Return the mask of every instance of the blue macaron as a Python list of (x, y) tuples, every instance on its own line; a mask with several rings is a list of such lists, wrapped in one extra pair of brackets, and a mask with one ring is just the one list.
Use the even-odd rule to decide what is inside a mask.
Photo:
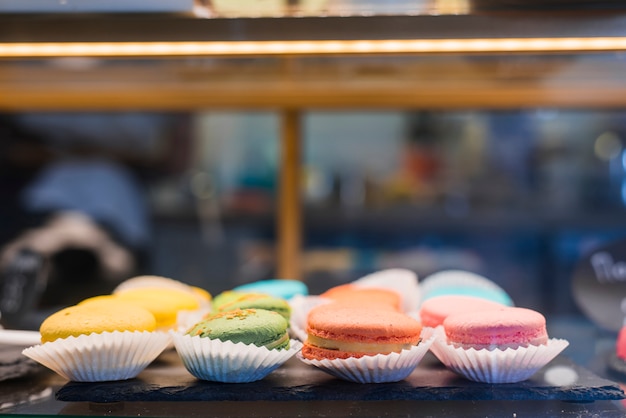
[(238, 286), (232, 289), (233, 291), (240, 292), (250, 292), (267, 294), (285, 299), (290, 299), (297, 295), (308, 296), (308, 288), (306, 284), (298, 280), (282, 279), (269, 279), (265, 280), (261, 280)]
[(502, 288), (494, 282), (482, 276), (471, 272), (459, 270), (445, 270), (433, 274), (425, 278), (420, 284), (422, 291), (422, 302), (433, 297), (452, 294), (477, 297), (497, 302), (509, 306), (514, 306), (514, 302), (508, 293)]

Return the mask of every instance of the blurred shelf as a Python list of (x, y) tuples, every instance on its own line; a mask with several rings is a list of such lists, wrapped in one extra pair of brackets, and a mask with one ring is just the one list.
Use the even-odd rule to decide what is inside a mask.
[(443, 210), (423, 210), (407, 207), (389, 209), (373, 210), (355, 210), (333, 211), (307, 210), (304, 216), (306, 228), (316, 231), (324, 229), (330, 231), (355, 230), (373, 233), (389, 232), (395, 234), (402, 232), (412, 234), (417, 232), (460, 233), (484, 233), (525, 231), (529, 233), (546, 232), (574, 229), (578, 230), (591, 229), (617, 229), (621, 226), (626, 231), (626, 223), (623, 213), (613, 212), (592, 213), (580, 211), (566, 214), (555, 212), (535, 210), (478, 210), (470, 212), (463, 216), (451, 216)]
[[(309, 233), (317, 234), (338, 233), (354, 231), (367, 234), (391, 234), (396, 235), (400, 232), (414, 234), (419, 232), (456, 233), (479, 233), (508, 232), (549, 233), (568, 230), (614, 230), (618, 232), (620, 228), (626, 231), (626, 218), (622, 211), (571, 211), (567, 213), (545, 210), (474, 210), (462, 216), (453, 216), (442, 210), (401, 206), (392, 208), (378, 209), (305, 208), (302, 217), (303, 228)], [(268, 209), (264, 212), (226, 211), (217, 220), (223, 227), (235, 226), (241, 229), (257, 229), (273, 231), (276, 220), (274, 215), (276, 211)], [(155, 218), (158, 223), (176, 224), (181, 223), (185, 224), (198, 222), (195, 213), (190, 209), (172, 213), (156, 213)]]
[[(449, 109), (486, 108), (501, 109), (539, 107), (588, 108), (622, 107), (626, 105), (626, 74), (623, 70), (625, 58), (621, 52), (567, 54), (393, 54), (334, 56), (192, 57), (136, 59), (100, 58), (0, 59), (0, 111), (44, 110), (196, 110), (210, 108), (391, 109), (412, 108)], [(210, 41), (413, 39), (567, 37), (605, 37), (624, 36), (626, 13), (616, 9), (566, 12), (527, 12), (457, 15), (378, 16), (205, 19), (174, 15), (150, 14), (33, 14), (0, 16), (0, 43), (26, 42)]]

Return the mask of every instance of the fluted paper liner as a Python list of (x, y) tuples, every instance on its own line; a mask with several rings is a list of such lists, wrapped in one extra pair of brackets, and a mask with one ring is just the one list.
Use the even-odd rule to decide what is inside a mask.
[(380, 383), (401, 381), (410, 375), (428, 351), (431, 345), (434, 341), (434, 335), (425, 340), (423, 340), (417, 345), (408, 350), (404, 350), (398, 353), (382, 354), (371, 356), (364, 356), (359, 358), (314, 360), (304, 358), (300, 352), (297, 357), (306, 364), (314, 366), (322, 370), (331, 375), (341, 379), (359, 383)]
[(445, 346), (446, 340), (445, 332), (442, 325), (440, 325), (435, 328), (431, 327), (424, 327), (422, 330), (422, 338), (426, 339), (431, 337), (435, 340), (431, 346), (430, 350), (439, 360), (443, 362), (440, 356), (444, 356), (443, 355), (441, 347), (441, 341)]
[(288, 301), (291, 307), (292, 313), (291, 313), (289, 333), (292, 337), (304, 342), (307, 337), (307, 318), (310, 310), (319, 305), (331, 302), (329, 299), (318, 296), (305, 296), (297, 295)]
[(202, 380), (230, 383), (245, 383), (260, 380), (279, 367), (298, 352), (302, 348), (302, 343), (295, 340), (290, 340), (290, 349), (272, 350), (254, 345), (247, 345), (243, 343), (234, 343), (229, 341), (213, 340), (205, 337), (193, 336), (171, 332), (175, 347), (186, 369), (195, 377)]
[(436, 330), (437, 337), (430, 350), (442, 361), (447, 368), (472, 381), (488, 383), (514, 383), (523, 381), (528, 379), (540, 369), (551, 361), (569, 345), (569, 341), (562, 339), (549, 339), (547, 344), (524, 347), (500, 349), (480, 349), (456, 347), (446, 342), (444, 334), (443, 338)]
[(177, 319), (175, 329), (182, 332), (186, 331), (192, 327), (200, 321), (204, 319), (204, 317), (210, 314), (211, 312), (210, 306), (206, 306), (195, 310), (182, 310), (177, 313)]
[(134, 378), (154, 360), (167, 346), (170, 341), (170, 336), (164, 332), (116, 331), (110, 332), (95, 333), (60, 339), (24, 349), (23, 354), (71, 381), (82, 382), (117, 381)]

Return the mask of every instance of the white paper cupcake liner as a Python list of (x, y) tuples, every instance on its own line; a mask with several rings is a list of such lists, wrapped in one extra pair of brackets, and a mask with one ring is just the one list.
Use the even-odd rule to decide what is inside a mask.
[(195, 377), (202, 380), (230, 383), (245, 383), (260, 380), (279, 367), (298, 352), (302, 346), (302, 342), (291, 340), (289, 349), (279, 350), (270, 350), (264, 347), (211, 339), (198, 336), (191, 336), (180, 333), (171, 333), (175, 347), (186, 369)]
[(306, 330), (307, 326), (307, 318), (310, 310), (319, 305), (331, 302), (329, 299), (318, 296), (303, 296), (299, 295), (292, 298), (288, 301), (291, 307), (292, 312), (291, 315), (289, 332), (292, 338), (295, 338), (303, 342), (307, 339), (307, 334)]
[(399, 353), (384, 354), (380, 354), (373, 356), (366, 356), (357, 358), (313, 360), (304, 358), (300, 352), (297, 357), (306, 364), (314, 366), (333, 376), (341, 379), (359, 383), (380, 383), (401, 381), (410, 375), (428, 351), (435, 338), (431, 338), (424, 340), (417, 345), (408, 350), (404, 350)]
[(404, 312), (417, 311), (420, 299), (420, 289), (417, 276), (412, 270), (396, 268), (394, 269), (387, 269), (375, 272), (353, 281), (352, 284), (358, 287), (373, 288), (384, 288), (395, 291), (402, 297), (402, 307)]
[(185, 331), (193, 326), (203, 319), (207, 315), (211, 313), (210, 307), (205, 307), (195, 310), (182, 310), (177, 313), (177, 317), (175, 329), (181, 331)]
[(406, 315), (420, 322), (421, 324), (421, 316), (419, 312), (420, 311), (408, 311), (410, 312), (406, 312)]
[(424, 327), (422, 330), (422, 338), (427, 339), (432, 337), (434, 341), (429, 350), (441, 361), (442, 361), (440, 356), (443, 356), (441, 346), (446, 344), (446, 339), (445, 332), (442, 325), (435, 328), (431, 327)]
[(154, 360), (167, 346), (170, 341), (170, 336), (164, 332), (115, 331), (64, 338), (23, 349), (23, 354), (71, 381), (82, 382), (91, 382), (125, 380), (134, 378)]
[(558, 339), (549, 339), (546, 345), (491, 350), (485, 349), (477, 350), (473, 348), (468, 349), (455, 347), (447, 343), (444, 338), (438, 336), (430, 349), (444, 365), (456, 373), (472, 381), (488, 383), (514, 383), (523, 381), (528, 379), (565, 349), (569, 344), (568, 340)]

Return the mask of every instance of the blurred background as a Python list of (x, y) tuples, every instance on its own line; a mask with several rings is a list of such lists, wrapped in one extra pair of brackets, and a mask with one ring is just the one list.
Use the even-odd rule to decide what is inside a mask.
[[(137, 57), (13, 57), (0, 60), (0, 269), (5, 272), (3, 300), (14, 301), (12, 293), (24, 294), (20, 280), (12, 284), (5, 276), (27, 276), (30, 271), (35, 294), (45, 286), (49, 304), (62, 304), (107, 291), (122, 280), (137, 274), (163, 275), (204, 288), (215, 294), (238, 285), (278, 276), (277, 258), (278, 196), (285, 109), (300, 111), (302, 231), (301, 277), (315, 294), (383, 268), (413, 269), (421, 279), (443, 269), (463, 269), (483, 275), (503, 287), (518, 305), (537, 309), (549, 316), (580, 316), (570, 288), (578, 262), (593, 249), (626, 238), (626, 55), (620, 51), (525, 53), (513, 52), (409, 54), (308, 55)], [(22, 2), (3, 3), (4, 42), (73, 42), (78, 34), (90, 41), (210, 39), (226, 40), (369, 39), (372, 21), (381, 39), (530, 38), (569, 36), (622, 36), (623, 26), (616, 2), (510, 2), (445, 0), (423, 1), (326, 1), (275, 2), (277, 10), (255, 10), (255, 19), (220, 19), (252, 14), (246, 7), (231, 11), (232, 2), (191, 1), (167, 3), (178, 8), (151, 15), (81, 13), (99, 11), (107, 4), (74, 2), (48, 3), (61, 17), (35, 13)], [(55, 255), (50, 266), (47, 260), (19, 250)], [(212, 18), (198, 19), (197, 5)]]
[[(363, 111), (304, 112), (303, 125), (302, 199), (304, 203), (302, 276), (313, 294), (383, 268), (402, 267), (415, 271), (421, 278), (443, 269), (464, 269), (487, 276), (509, 292), (518, 305), (536, 308), (549, 315), (578, 315), (570, 290), (573, 269), (582, 256), (593, 247), (626, 237), (626, 113), (618, 110), (550, 109), (513, 110)], [(3, 210), (22, 214), (30, 192), (46, 169), (61, 161), (90, 165), (107, 163), (123, 174), (137, 193), (139, 208), (125, 208), (137, 231), (134, 238), (116, 236), (117, 242), (139, 255), (136, 272), (163, 275), (206, 288), (214, 294), (243, 283), (276, 277), (275, 241), (277, 180), (279, 160), (279, 116), (275, 112), (203, 111), (193, 112), (3, 113), (2, 188)], [(0, 222), (5, 245), (29, 221)], [(123, 219), (112, 220), (109, 231), (129, 227)], [(89, 187), (104, 193), (96, 179)]]

